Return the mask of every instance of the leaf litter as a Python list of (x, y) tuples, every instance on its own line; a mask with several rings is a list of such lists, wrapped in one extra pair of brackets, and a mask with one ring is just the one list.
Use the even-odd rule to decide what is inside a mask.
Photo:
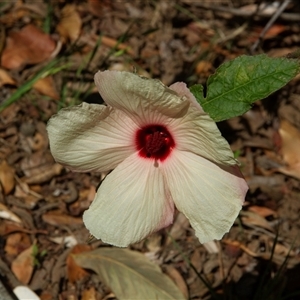
[[(82, 223), (81, 215), (93, 199), (101, 174), (74, 174), (54, 162), (49, 151), (45, 123), (60, 108), (91, 99), (90, 95), (93, 90), (93, 74), (100, 69), (115, 69), (133, 71), (146, 76), (161, 79), (166, 85), (182, 80), (190, 86), (196, 83), (204, 84), (209, 76), (224, 62), (243, 54), (247, 54), (271, 16), (264, 11), (252, 15), (258, 8), (254, 1), (220, 1), (213, 7), (205, 8), (211, 1), (203, 1), (202, 5), (192, 1), (181, 0), (174, 3), (165, 1), (152, 3), (137, 1), (122, 3), (95, 0), (84, 2), (53, 1), (51, 8), (44, 2), (19, 1), (0, 6), (1, 39), (0, 105), (18, 89), (25, 89), (0, 115), (0, 242), (0, 272), (6, 287), (13, 289), (10, 273), (3, 271), (3, 264), (22, 282), (27, 284), (42, 299), (123, 299), (118, 289), (129, 277), (119, 278), (117, 274), (138, 257), (142, 262), (137, 266), (133, 264), (132, 271), (148, 266), (165, 278), (184, 299), (211, 299), (211, 288), (217, 295), (233, 295), (239, 299), (253, 299), (253, 292), (262, 278), (261, 274), (272, 257), (272, 272), (265, 275), (267, 286), (283, 267), (283, 294), (300, 291), (292, 274), (300, 269), (299, 252), (300, 203), (299, 198), (299, 161), (300, 99), (299, 78), (266, 99), (253, 105), (252, 109), (244, 115), (218, 124), (241, 163), (241, 169), (250, 187), (245, 206), (235, 225), (222, 241), (200, 246), (184, 215), (177, 213), (173, 225), (126, 250), (111, 248), (96, 239), (87, 245), (88, 233)], [(294, 51), (299, 43), (300, 22), (291, 21), (298, 7), (293, 2), (267, 32), (260, 52), (275, 57)], [(114, 281), (107, 279), (111, 266), (100, 269), (103, 256), (91, 254), (102, 252), (114, 256), (113, 261), (124, 260), (123, 267), (115, 268)], [(52, 62), (55, 57), (59, 59), (58, 64), (50, 65), (38, 80), (28, 88), (23, 86), (39, 71)], [(244, 15), (251, 19), (253, 26), (248, 26)], [(149, 274), (145, 271), (142, 278), (147, 282)], [(68, 67), (54, 71), (66, 63)]]

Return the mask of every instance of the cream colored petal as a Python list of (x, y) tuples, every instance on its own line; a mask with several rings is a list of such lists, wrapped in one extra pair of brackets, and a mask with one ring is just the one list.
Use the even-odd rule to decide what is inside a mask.
[(221, 239), (225, 233), (229, 231), (241, 209), (248, 186), (239, 171), (234, 167), (228, 167), (223, 168), (207, 160), (192, 153), (182, 151), (174, 150), (172, 157), (163, 164), (162, 168), (172, 197), (178, 210), (185, 214), (190, 221), (191, 225), (196, 230), (196, 235), (202, 244), (215, 239)]
[(175, 140), (177, 150), (179, 150), (192, 152), (205, 158), (213, 162), (221, 164), (234, 165), (238, 163), (234, 158), (232, 151), (227, 141), (222, 136), (215, 122), (206, 114), (194, 108), (190, 108), (188, 113), (183, 118), (170, 120), (168, 127)]
[(111, 108), (102, 105), (82, 103), (81, 105), (75, 106), (60, 110), (58, 114), (52, 117), (49, 121), (47, 127), (51, 152), (56, 161), (75, 171), (97, 171), (104, 172), (115, 168), (121, 162), (135, 151), (134, 143), (136, 128), (135, 123), (120, 111), (116, 111)]
[(121, 110), (130, 115), (134, 115), (138, 118), (141, 114), (141, 110), (151, 109), (153, 112), (157, 111), (167, 116), (176, 118), (185, 114), (189, 105), (189, 101), (185, 98), (178, 96), (177, 93), (165, 86), (160, 81), (139, 76), (133, 73), (114, 71), (99, 72), (95, 76), (95, 83), (102, 97), (108, 105)]
[(170, 88), (170, 89), (175, 91), (178, 95), (182, 97), (186, 97), (189, 101), (191, 105), (192, 106), (202, 112), (204, 112), (204, 111), (201, 106), (197, 101), (194, 95), (189, 90), (184, 82), (179, 82), (175, 83), (168, 87)]
[(154, 165), (154, 161), (142, 159), (135, 153), (124, 161), (113, 171), (105, 178), (98, 191), (95, 199), (88, 210), (84, 212), (83, 219), (85, 224), (93, 236), (107, 243), (120, 247), (124, 247), (141, 240), (151, 233), (169, 225), (173, 222), (174, 206), (169, 193), (166, 189), (164, 179), (159, 168)]

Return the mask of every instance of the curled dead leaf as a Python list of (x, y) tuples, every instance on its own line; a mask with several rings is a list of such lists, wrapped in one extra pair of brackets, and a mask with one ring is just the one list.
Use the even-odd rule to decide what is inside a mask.
[(28, 248), (19, 254), (16, 259), (12, 262), (11, 268), (14, 274), (20, 282), (24, 284), (28, 284), (31, 278), (33, 272), (34, 266), (34, 262), (33, 249), (34, 245), (33, 245)]
[(42, 94), (48, 96), (53, 99), (55, 100), (59, 100), (59, 95), (56, 89), (54, 81), (52, 76), (46, 76), (48, 77), (41, 78), (37, 81), (35, 83), (33, 86), (34, 90), (35, 89)]
[(183, 278), (177, 269), (170, 265), (169, 265), (165, 267), (165, 271), (167, 275), (171, 278), (182, 293), (184, 295), (185, 299), (187, 299), (189, 298), (189, 294), (187, 286)]
[[(275, 252), (273, 253), (270, 251), (259, 253), (254, 252), (251, 250), (246, 246), (238, 241), (232, 241), (224, 239), (221, 241), (225, 243), (225, 244), (234, 246), (238, 247), (242, 250), (249, 255), (253, 257), (260, 258), (266, 260), (270, 260), (272, 257), (272, 261), (279, 266), (282, 266), (285, 262), (287, 266), (287, 268), (292, 268), (300, 264), (300, 258), (297, 256), (291, 256), (292, 251), (288, 254), (290, 254), (289, 260), (285, 261), (287, 255), (282, 255), (282, 253), (279, 254)], [(275, 245), (275, 249), (276, 247), (278, 245)]]
[(91, 249), (91, 247), (87, 245), (77, 244), (79, 245), (74, 246), (67, 258), (66, 264), (67, 266), (67, 272), (69, 280), (72, 284), (81, 279), (82, 279), (88, 275), (88, 272), (86, 271), (78, 265), (75, 261), (73, 257), (74, 254), (78, 254), (92, 250)]
[(7, 164), (6, 160), (3, 160), (0, 165), (0, 182), (3, 189), (5, 195), (8, 195), (13, 189), (15, 185), (15, 181), (14, 178), (15, 172), (14, 168)]
[(91, 288), (85, 289), (84, 290), (82, 293), (81, 299), (84, 300), (97, 300), (97, 298), (98, 300), (97, 293), (94, 287), (89, 287)]
[(298, 128), (297, 128), (287, 120), (283, 119), (280, 123), (279, 133), (281, 138), (281, 149), (280, 149), (284, 162), (288, 165), (279, 168), (276, 170), (284, 174), (295, 177), (300, 179), (300, 150), (299, 152), (300, 146), (300, 132)]
[(276, 216), (277, 215), (276, 211), (273, 210), (269, 208), (260, 206), (253, 205), (249, 207), (248, 210), (253, 212), (261, 216), (262, 217)]
[(260, 227), (268, 230), (272, 232), (274, 231), (273, 227), (270, 224), (266, 219), (262, 217), (258, 214), (254, 212), (248, 211), (242, 211), (241, 214), (241, 219), (244, 225), (251, 227)]
[(8, 235), (4, 249), (7, 254), (11, 256), (16, 256), (26, 249), (31, 246), (31, 242), (28, 234), (27, 234), (20, 232), (16, 232)]
[(59, 175), (63, 169), (63, 166), (57, 163), (54, 164), (48, 167), (39, 174), (34, 175), (28, 178), (22, 180), (28, 184), (36, 184), (45, 182), (50, 180), (55, 176)]
[(280, 124), (279, 133), (281, 137), (281, 153), (284, 160), (289, 166), (292, 166), (300, 163), (300, 151), (299, 153), (300, 145), (300, 132), (298, 128), (297, 128), (292, 124), (288, 121), (284, 119), (285, 120), (281, 120)]
[(20, 31), (11, 31), (8, 36), (6, 42), (6, 46), (3, 51), (1, 59), (1, 64), (4, 68), (11, 69), (16, 69), (26, 64), (34, 64), (42, 62), (50, 58), (52, 54), (56, 47), (56, 43), (49, 35), (44, 33), (42, 30), (31, 24), (24, 26)]
[(112, 2), (109, 0), (88, 0), (88, 6), (90, 13), (91, 13), (96, 16), (102, 18), (104, 14), (108, 11), (112, 9)]
[(69, 40), (73, 42), (77, 40), (80, 34), (82, 23), (81, 17), (80, 16), (76, 9), (76, 6), (72, 4), (68, 4), (62, 9), (61, 14), (61, 16), (60, 21), (56, 28), (57, 30), (60, 34), (64, 42), (69, 39)]
[(51, 211), (47, 213), (43, 214), (42, 218), (44, 222), (55, 226), (62, 225), (79, 225), (83, 223), (82, 219), (73, 217), (66, 214), (63, 214), (61, 211), (57, 210), (55, 211)]
[(15, 214), (8, 209), (4, 204), (0, 203), (0, 218), (1, 218), (13, 221), (18, 223), (22, 223), (21, 219)]
[(0, 69), (0, 87), (7, 84), (12, 85), (16, 85), (16, 81), (9, 75), (7, 71), (1, 68)]

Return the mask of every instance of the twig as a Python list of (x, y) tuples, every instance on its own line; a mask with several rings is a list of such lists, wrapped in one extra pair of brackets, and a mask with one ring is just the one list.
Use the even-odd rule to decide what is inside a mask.
[[(247, 17), (257, 16), (262, 17), (269, 17), (270, 15), (269, 13), (265, 13), (262, 11), (253, 12), (251, 11), (246, 11), (241, 9), (233, 8), (222, 6), (214, 6), (210, 5), (202, 4), (198, 2), (187, 0), (185, 0), (184, 3), (189, 5), (190, 4), (200, 8), (207, 9), (215, 11), (226, 12), (236, 16)], [(296, 21), (300, 21), (300, 14), (298, 13), (283, 13), (280, 15), (280, 19), (293, 22)]]
[(280, 15), (290, 3), (292, 1), (290, 0), (285, 0), (279, 8), (266, 25), (262, 32), (260, 34), (257, 40), (252, 46), (250, 49), (250, 50), (253, 54), (254, 52), (262, 40), (264, 36), (266, 33), (274, 23)]

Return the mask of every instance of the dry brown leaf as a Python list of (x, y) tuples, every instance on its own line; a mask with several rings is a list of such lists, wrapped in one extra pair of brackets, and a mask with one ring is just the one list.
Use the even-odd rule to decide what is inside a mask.
[(84, 300), (96, 300), (98, 299), (96, 291), (94, 287), (90, 287), (90, 288), (84, 290), (82, 293), (81, 299)]
[(13, 10), (8, 12), (2, 15), (0, 21), (1, 19), (1, 23), (8, 25), (8, 27), (12, 26), (14, 23), (21, 19), (21, 18), (28, 17), (29, 12), (28, 10), (20, 9), (15, 9)]
[(48, 138), (44, 136), (44, 135), (39, 132), (38, 132), (33, 136), (35, 137), (28, 137), (27, 140), (28, 144), (33, 151), (44, 150), (48, 147)]
[(284, 162), (288, 165), (285, 167), (281, 167), (277, 170), (284, 174), (295, 177), (300, 179), (300, 150), (299, 152), (300, 146), (300, 132), (298, 128), (297, 128), (288, 121), (284, 119), (280, 123), (279, 133), (281, 138), (281, 152)]
[(28, 284), (31, 278), (33, 272), (34, 266), (34, 262), (33, 249), (34, 245), (33, 245), (28, 248), (19, 254), (16, 259), (12, 262), (11, 268), (14, 274), (20, 282), (24, 284)]
[(22, 232), (30, 234), (34, 234), (39, 233), (44, 234), (48, 234), (48, 232), (44, 230), (29, 230), (14, 223), (12, 223), (8, 221), (3, 221), (5, 222), (0, 222), (0, 235), (6, 235), (17, 232)]
[(18, 223), (22, 223), (21, 219), (15, 214), (8, 209), (4, 204), (0, 203), (0, 218), (1, 218), (13, 221)]
[(33, 86), (34, 90), (35, 89), (42, 94), (48, 96), (53, 99), (55, 100), (59, 100), (59, 95), (56, 89), (54, 81), (52, 76), (46, 76), (48, 77), (41, 78), (37, 81), (35, 83)]
[(300, 163), (300, 132), (298, 128), (297, 128), (288, 121), (283, 119), (280, 123), (279, 133), (281, 137), (281, 150), (282, 156), (284, 160), (289, 166), (293, 166)]
[(55, 226), (62, 225), (71, 225), (82, 224), (82, 219), (80, 218), (76, 218), (62, 213), (61, 211), (56, 210), (54, 211), (53, 211), (43, 214), (42, 218), (44, 222)]
[(204, 75), (211, 73), (211, 72), (213, 69), (212, 63), (208, 61), (199, 61), (201, 62), (197, 63), (195, 71), (196, 71), (196, 74), (201, 75), (201, 74)]
[(31, 242), (29, 237), (28, 234), (18, 232), (16, 233), (12, 233), (8, 235), (4, 249), (6, 253), (12, 256), (16, 256), (26, 249), (31, 246)]
[(31, 24), (24, 26), (20, 31), (11, 31), (8, 36), (6, 42), (6, 46), (2, 54), (1, 60), (1, 64), (4, 68), (11, 69), (15, 69), (19, 68), (25, 64), (34, 64), (42, 62), (48, 59), (56, 48), (56, 44), (48, 34), (46, 34), (38, 28)]
[(0, 87), (2, 87), (2, 86), (7, 84), (12, 85), (16, 85), (16, 81), (9, 75), (7, 71), (1, 68), (0, 69)]
[(256, 213), (248, 211), (242, 211), (241, 214), (241, 218), (244, 225), (251, 227), (260, 227), (268, 230), (272, 232), (274, 231), (273, 227), (270, 225), (268, 221)]
[[(277, 243), (275, 246), (274, 252), (277, 254), (282, 256), (285, 257), (289, 255), (290, 256), (295, 256), (295, 253), (292, 249), (291, 251), (291, 246), (287, 247), (284, 245)], [(270, 242), (270, 248), (274, 247), (273, 246), (273, 242), (274, 241)]]
[(77, 254), (89, 251), (91, 250), (91, 247), (87, 245), (77, 244), (79, 245), (74, 246), (70, 253), (69, 254), (66, 261), (68, 278), (71, 283), (74, 283), (79, 280), (87, 276), (88, 272), (84, 270), (84, 269), (77, 265), (73, 257), (73, 254)]
[[(232, 245), (238, 247), (242, 250), (249, 255), (253, 257), (261, 258), (265, 260), (270, 260), (272, 257), (272, 261), (278, 265), (278, 266), (282, 266), (284, 263), (286, 258), (281, 252), (281, 254), (275, 253), (269, 252), (271, 251), (260, 253), (256, 253), (251, 250), (243, 244), (237, 241), (233, 241), (224, 239), (221, 241), (225, 243), (225, 244)], [(300, 258), (296, 256), (294, 257), (290, 257), (287, 261), (287, 268), (292, 268), (295, 266), (300, 264)]]
[(188, 289), (186, 283), (181, 275), (177, 269), (170, 265), (168, 265), (165, 267), (165, 271), (167, 275), (171, 278), (182, 293), (183, 294), (185, 299), (189, 299), (189, 294)]
[(72, 4), (65, 5), (61, 12), (61, 18), (59, 23), (56, 28), (65, 43), (68, 39), (72, 42), (73, 42), (77, 40), (80, 34), (82, 23), (82, 22), (81, 18), (76, 9), (76, 6)]
[(25, 178), (22, 180), (28, 184), (35, 184), (42, 183), (48, 181), (54, 177), (55, 176), (59, 175), (63, 169), (63, 166), (57, 163), (56, 163), (51, 166), (47, 166), (47, 169), (43, 170), (44, 171), (39, 174), (37, 174), (27, 178)]
[(265, 217), (277, 215), (276, 211), (273, 210), (269, 208), (260, 206), (253, 205), (248, 208), (248, 210), (253, 212), (263, 217)]
[(107, 11), (112, 9), (112, 2), (109, 0), (88, 0), (89, 10), (92, 14), (98, 17), (103, 17), (103, 16)]
[(6, 160), (3, 160), (0, 165), (0, 182), (2, 187), (4, 191), (4, 194), (7, 195), (12, 191), (15, 185), (15, 180), (14, 178), (15, 172), (14, 168), (7, 164)]

